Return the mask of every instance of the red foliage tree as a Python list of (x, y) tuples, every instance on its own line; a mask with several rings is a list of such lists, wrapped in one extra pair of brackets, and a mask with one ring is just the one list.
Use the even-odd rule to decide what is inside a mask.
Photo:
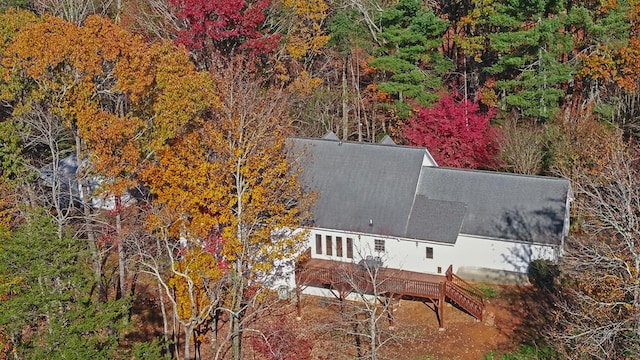
[(232, 55), (239, 51), (244, 51), (251, 55), (260, 55), (269, 53), (275, 49), (279, 38), (279, 34), (270, 34), (261, 32), (266, 18), (265, 12), (271, 0), (172, 0), (171, 3), (179, 9), (177, 16), (185, 22), (186, 28), (179, 32), (177, 42), (184, 45), (191, 50), (207, 54), (216, 53)]
[(402, 128), (402, 136), (412, 145), (426, 147), (439, 165), (463, 168), (495, 168), (498, 164), (497, 155), (499, 151), (498, 134), (490, 125), (490, 120), (495, 114), (495, 110), (491, 109), (486, 113), (482, 111), (477, 103), (466, 100), (460, 102), (450, 95), (443, 95), (438, 102), (429, 108), (421, 108)]

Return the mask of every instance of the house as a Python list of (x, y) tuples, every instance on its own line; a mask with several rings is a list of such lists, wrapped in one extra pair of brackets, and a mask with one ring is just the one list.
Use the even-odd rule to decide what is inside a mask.
[[(83, 176), (88, 176), (83, 174), (89, 162), (85, 159), (78, 161), (76, 154), (72, 154), (58, 160), (38, 169), (39, 178), (44, 186), (56, 190), (58, 198), (54, 201), (53, 195), (47, 200), (52, 204), (57, 202), (57, 206), (62, 209), (71, 210), (72, 208), (81, 209), (85, 199), (84, 191), (89, 191), (89, 206), (94, 209), (114, 210), (116, 206), (116, 198), (111, 194), (99, 194), (100, 187), (103, 183), (102, 179), (95, 175), (89, 175), (86, 179), (85, 187), (81, 186), (78, 179)], [(129, 190), (119, 197), (121, 204), (126, 206), (135, 202), (137, 197), (143, 196), (144, 189), (137, 188)]]
[[(301, 178), (305, 187), (318, 193), (313, 222), (308, 239), (311, 259), (315, 261), (329, 261), (335, 264), (358, 263), (365, 260), (382, 262), (385, 268), (400, 269), (408, 273), (443, 274), (448, 270), (468, 280), (502, 283), (525, 280), (529, 263), (537, 258), (556, 261), (562, 252), (565, 237), (568, 233), (571, 190), (569, 181), (557, 178), (439, 167), (426, 149), (396, 145), (388, 138), (377, 144), (341, 141), (331, 133), (321, 139), (292, 138), (294, 151), (302, 168)], [(314, 293), (312, 287), (305, 291)]]

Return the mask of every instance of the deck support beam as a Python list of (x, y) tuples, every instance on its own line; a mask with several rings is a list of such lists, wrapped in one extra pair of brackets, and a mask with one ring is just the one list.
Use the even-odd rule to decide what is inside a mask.
[(444, 282), (440, 284), (441, 289), (437, 303), (438, 303), (437, 307), (438, 313), (439, 331), (445, 331), (444, 320), (445, 298), (445, 284)]

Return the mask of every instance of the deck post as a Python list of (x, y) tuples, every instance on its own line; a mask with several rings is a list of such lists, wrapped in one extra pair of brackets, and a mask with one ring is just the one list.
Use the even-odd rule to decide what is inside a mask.
[(393, 318), (392, 310), (394, 295), (392, 294), (388, 294), (385, 298), (385, 303), (384, 301), (383, 305), (387, 314), (387, 318), (389, 323), (390, 329), (394, 329), (395, 327), (394, 316)]
[(445, 299), (445, 295), (446, 281), (440, 284), (440, 289), (438, 303), (438, 315), (439, 327), (439, 331), (443, 331), (445, 330), (444, 323), (444, 317)]
[(296, 284), (296, 309), (297, 315), (296, 319), (299, 320), (301, 320), (301, 289), (299, 284)]

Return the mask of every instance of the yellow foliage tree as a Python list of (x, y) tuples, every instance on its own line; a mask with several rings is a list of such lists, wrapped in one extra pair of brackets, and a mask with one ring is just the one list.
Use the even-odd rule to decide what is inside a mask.
[(185, 337), (185, 359), (189, 359), (189, 349), (192, 335), (196, 351), (198, 355), (202, 336), (205, 331), (200, 327), (210, 319), (212, 311), (219, 301), (218, 297), (220, 280), (224, 274), (223, 270), (217, 263), (215, 256), (200, 244), (191, 244), (191, 246), (180, 251), (180, 255), (173, 265), (172, 277), (168, 280), (168, 285), (174, 290), (175, 310), (179, 321), (183, 326)]
[(297, 0), (281, 0), (281, 4), (285, 11), (289, 14), (289, 26), (287, 34), (287, 41), (286, 50), (293, 59), (300, 60), (308, 55), (314, 55), (319, 54), (331, 37), (325, 33), (322, 27), (327, 15), (328, 7), (324, 0), (309, 0), (305, 1)]
[(212, 116), (201, 126), (158, 152), (156, 162), (147, 167), (142, 175), (149, 187), (172, 220), (166, 221), (167, 231), (175, 237), (182, 235), (189, 239), (201, 239), (214, 229), (222, 235), (222, 246), (218, 254), (228, 263), (228, 273), (224, 280), (226, 290), (219, 308), (229, 314), (231, 326), (223, 344), (231, 342), (235, 358), (240, 358), (242, 333), (247, 323), (252, 320), (266, 289), (265, 284), (271, 279), (278, 261), (290, 259), (302, 249), (305, 232), (298, 231), (309, 217), (308, 209), (313, 196), (305, 195), (298, 181), (298, 171), (287, 153), (286, 139), (293, 131), (291, 122), (287, 117), (286, 99), (279, 89), (265, 89), (262, 82), (254, 79), (242, 69), (242, 64), (234, 63), (214, 75), (218, 105), (213, 101)]
[[(17, 119), (35, 119), (31, 125), (44, 120), (63, 129), (72, 140), (51, 137), (41, 141), (47, 146), (51, 145), (50, 161), (56, 166), (62, 156), (74, 151), (80, 164), (80, 171), (76, 174), (78, 182), (83, 188), (86, 219), (93, 212), (87, 205), (93, 195), (112, 195), (118, 205), (120, 196), (138, 184), (137, 173), (145, 159), (168, 141), (181, 135), (187, 123), (194, 125), (200, 115), (209, 105), (212, 86), (208, 74), (196, 72), (185, 49), (177, 48), (168, 42), (149, 45), (140, 37), (126, 31), (107, 19), (91, 15), (79, 26), (55, 17), (45, 16), (42, 20), (23, 27), (4, 51), (2, 63), (13, 85), (7, 87), (6, 98), (14, 104), (13, 117)], [(116, 206), (115, 224), (118, 250), (120, 294), (125, 294), (125, 257), (119, 206)], [(94, 253), (96, 277), (100, 280), (100, 253), (96, 248), (91, 224), (86, 224)], [(92, 194), (87, 185), (88, 176), (98, 176), (102, 181), (98, 194)], [(66, 214), (63, 210), (55, 214)], [(54, 200), (60, 196), (54, 193)]]

